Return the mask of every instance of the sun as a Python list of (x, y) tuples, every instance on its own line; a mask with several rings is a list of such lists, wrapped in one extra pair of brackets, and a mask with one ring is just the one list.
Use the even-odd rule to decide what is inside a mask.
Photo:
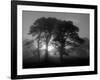
[(55, 48), (51, 45), (49, 46), (48, 47), (48, 51), (51, 51)]
[[(48, 46), (48, 51), (51, 51), (55, 48), (51, 45)], [(46, 45), (43, 45), (41, 48), (41, 50), (45, 50), (46, 49)]]

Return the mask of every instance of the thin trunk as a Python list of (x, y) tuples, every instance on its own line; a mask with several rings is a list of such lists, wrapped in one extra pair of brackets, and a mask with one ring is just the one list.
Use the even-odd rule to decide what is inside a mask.
[(48, 46), (51, 36), (51, 32), (48, 37), (47, 35), (46, 42), (46, 49), (45, 60), (46, 64), (47, 63), (49, 59), (48, 60), (49, 57), (48, 52), (49, 54), (48, 50)]
[(40, 63), (40, 52), (39, 49), (40, 51), (39, 47), (40, 43), (39, 45), (40, 39), (40, 35), (39, 33), (38, 44), (38, 60)]
[(63, 58), (64, 50), (64, 45), (60, 45), (62, 46), (59, 48), (60, 55), (60, 59), (62, 63), (63, 62)]
[[(33, 36), (32, 37), (32, 41), (34, 41)], [(34, 48), (33, 50), (33, 56), (34, 54)]]
[(59, 51), (60, 53), (60, 60), (62, 63), (63, 59), (62, 48), (62, 46)]
[(46, 49), (45, 58), (45, 62), (48, 62), (48, 42), (46, 40)]

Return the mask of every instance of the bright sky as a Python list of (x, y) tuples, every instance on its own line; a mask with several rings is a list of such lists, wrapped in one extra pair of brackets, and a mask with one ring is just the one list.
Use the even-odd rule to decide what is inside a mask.
[(89, 38), (89, 14), (75, 13), (62, 13), (48, 12), (43, 12), (29, 11), (23, 11), (22, 18), (22, 26), (23, 30), (22, 28), (23, 32), (22, 30), (23, 38), (24, 39), (32, 39), (31, 35), (26, 34), (30, 31), (29, 30), (30, 26), (35, 22), (35, 20), (41, 17), (54, 17), (58, 19), (65, 20), (69, 20), (73, 21), (75, 25), (79, 27), (80, 31), (79, 32), (79, 36), (81, 37), (85, 37)]

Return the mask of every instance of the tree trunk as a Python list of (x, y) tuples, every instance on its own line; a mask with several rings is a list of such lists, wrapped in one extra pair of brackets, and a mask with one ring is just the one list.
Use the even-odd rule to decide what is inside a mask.
[(64, 50), (64, 45), (60, 45), (62, 46), (59, 48), (60, 55), (60, 59), (62, 63), (63, 62), (63, 58)]
[(40, 39), (40, 35), (39, 33), (38, 44), (38, 62), (40, 62), (40, 54), (39, 47), (40, 43), (39, 45)]
[(48, 42), (46, 40), (46, 48), (45, 59), (46, 64), (48, 61)]
[(47, 35), (46, 38), (46, 47), (45, 60), (46, 64), (47, 63), (49, 59), (47, 58), (49, 58), (48, 53), (48, 46), (51, 36), (51, 32), (48, 37)]

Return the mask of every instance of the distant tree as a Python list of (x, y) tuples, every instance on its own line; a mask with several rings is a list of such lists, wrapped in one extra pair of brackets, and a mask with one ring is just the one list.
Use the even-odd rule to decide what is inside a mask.
[(66, 51), (70, 53), (68, 54), (71, 56), (83, 57), (85, 58), (89, 57), (89, 39), (87, 38), (82, 38), (83, 40), (80, 44), (80, 45), (73, 47), (72, 47), (68, 50)]

